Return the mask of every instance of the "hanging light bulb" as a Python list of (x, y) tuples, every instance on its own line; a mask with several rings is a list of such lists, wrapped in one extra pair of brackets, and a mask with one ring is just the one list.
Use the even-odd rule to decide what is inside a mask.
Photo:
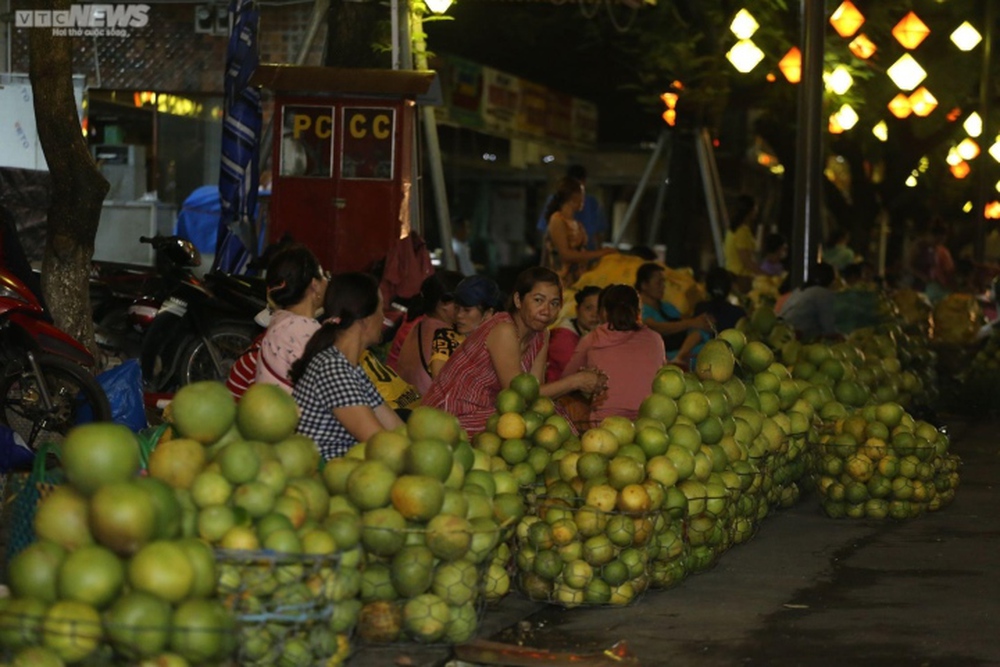
[(743, 40), (749, 39), (756, 32), (759, 27), (758, 23), (748, 10), (742, 8), (735, 16), (730, 25), (730, 30), (738, 39)]
[(844, 0), (831, 16), (830, 23), (841, 37), (847, 38), (854, 34), (864, 22), (865, 18), (850, 0)]
[(902, 119), (908, 117), (912, 112), (912, 108), (908, 97), (902, 93), (898, 93), (887, 105), (891, 113), (896, 117)]
[(981, 116), (977, 112), (973, 111), (966, 119), (963, 123), (963, 127), (970, 137), (977, 138), (981, 135), (983, 128), (983, 124)]
[(951, 40), (961, 51), (969, 51), (979, 44), (982, 39), (981, 34), (967, 21), (965, 21), (949, 35)]
[(965, 160), (968, 161), (975, 159), (980, 153), (980, 147), (972, 138), (967, 138), (958, 144), (956, 150), (960, 157)]
[(920, 117), (926, 117), (937, 107), (938, 103), (936, 99), (925, 87), (921, 86), (908, 97), (913, 113)]
[(877, 50), (877, 46), (862, 32), (849, 43), (849, 49), (854, 55), (860, 59), (865, 60), (871, 57)]
[(988, 153), (998, 162), (1000, 162), (1000, 136), (998, 136), (995, 141), (988, 150)]
[(748, 73), (754, 69), (764, 57), (763, 53), (750, 39), (744, 39), (736, 43), (729, 51), (726, 55), (727, 58), (740, 73)]
[(903, 47), (909, 50), (915, 49), (929, 35), (930, 30), (922, 20), (911, 10), (892, 30), (892, 34)]
[(793, 46), (789, 50), (778, 63), (778, 67), (787, 80), (793, 84), (800, 83), (802, 70), (801, 53), (798, 47)]
[(917, 87), (927, 76), (926, 72), (908, 52), (902, 56), (891, 66), (887, 69), (887, 73), (890, 78), (901, 90), (910, 91)]
[(911, 188), (916, 187), (917, 183), (917, 178), (912, 174), (908, 176), (905, 182), (906, 186)]
[(970, 213), (973, 209), (973, 204), (971, 201), (967, 201), (962, 207), (962, 211), (966, 213)]
[(840, 125), (845, 130), (849, 130), (853, 128), (859, 120), (859, 116), (851, 106), (845, 103), (838, 111), (836, 115)]
[(826, 79), (826, 85), (829, 90), (838, 95), (843, 95), (849, 90), (853, 83), (853, 79), (849, 71), (843, 65), (838, 65)]
[(953, 167), (959, 163), (963, 161), (956, 148), (957, 147), (952, 146), (949, 150), (948, 154), (946, 158), (946, 163), (951, 167)]
[(882, 142), (886, 142), (888, 138), (888, 130), (887, 125), (884, 120), (882, 120), (874, 126), (872, 130), (873, 135), (877, 138)]

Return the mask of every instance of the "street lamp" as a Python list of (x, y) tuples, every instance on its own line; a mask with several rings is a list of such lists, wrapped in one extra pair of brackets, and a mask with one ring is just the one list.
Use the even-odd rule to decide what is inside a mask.
[(897, 23), (892, 30), (892, 34), (903, 47), (909, 50), (915, 49), (929, 35), (930, 30), (918, 16), (911, 10), (906, 16)]
[(753, 70), (764, 57), (764, 53), (749, 39), (743, 39), (739, 41), (727, 52), (726, 57), (739, 72), (746, 74)]
[(802, 69), (801, 52), (797, 46), (793, 46), (789, 50), (778, 63), (778, 67), (787, 80), (793, 84), (799, 83), (801, 79)]
[(443, 14), (448, 10), (453, 3), (453, 0), (424, 0), (427, 7), (433, 14)]
[(831, 24), (841, 37), (847, 38), (855, 34), (865, 20), (864, 16), (859, 11), (850, 0), (844, 0), (839, 7), (835, 10), (830, 19)]
[(927, 76), (926, 72), (908, 52), (902, 56), (891, 66), (887, 69), (887, 73), (892, 81), (902, 90), (907, 91), (911, 91), (923, 81)]
[(982, 39), (981, 35), (967, 20), (953, 31), (950, 36), (951, 41), (961, 50), (966, 52), (969, 51), (979, 44)]
[(877, 51), (877, 47), (863, 32), (853, 39), (849, 44), (849, 49), (858, 59), (866, 60), (872, 56)]

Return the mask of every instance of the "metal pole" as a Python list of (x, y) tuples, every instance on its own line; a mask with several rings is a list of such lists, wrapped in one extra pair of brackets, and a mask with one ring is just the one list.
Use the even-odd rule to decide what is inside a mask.
[[(441, 243), (444, 256), (444, 267), (454, 271), (457, 267), (452, 240), (451, 222), (435, 114), (432, 107), (426, 106), (418, 110), (422, 120), (426, 143), (427, 159), (430, 169), (433, 193)], [(423, 70), (429, 69), (426, 52), (426, 43), (422, 26), (422, 17), (418, 11), (413, 13), (414, 44), (415, 48), (414, 58), (417, 68)]]
[(652, 247), (656, 242), (660, 229), (662, 216), (669, 184), (670, 170), (673, 147), (673, 142), (671, 141), (668, 147), (665, 159), (663, 172), (659, 186), (647, 237), (647, 246)]
[(820, 228), (822, 157), (822, 74), (824, 50), (825, 0), (801, 0), (803, 57), (802, 62), (802, 75), (799, 92), (796, 160), (795, 165), (795, 189), (791, 268), (793, 285), (799, 286), (809, 279), (809, 268), (815, 257), (818, 240), (816, 234)]
[(393, 70), (400, 70), (400, 33), (399, 10), (399, 0), (391, 0), (390, 5), (391, 27), (391, 46), (392, 50), (391, 57), (391, 66)]
[(722, 232), (720, 226), (720, 204), (721, 198), (716, 195), (715, 188), (715, 182), (709, 162), (709, 152), (710, 142), (707, 130), (703, 130), (696, 137), (695, 145), (697, 157), (703, 188), (716, 257), (717, 265), (725, 266)]
[[(984, 35), (979, 87), (979, 104), (983, 125), (987, 132), (991, 132), (990, 115), (990, 62), (994, 29), (994, 0), (985, 0)], [(986, 228), (985, 209), (988, 196), (988, 184), (990, 161), (988, 157), (988, 152), (984, 150), (979, 154), (977, 206), (977, 213), (975, 217), (975, 234), (974, 243), (975, 259), (980, 262), (983, 260)]]
[(653, 170), (666, 143), (668, 133), (664, 129), (660, 135), (650, 158), (637, 186), (637, 188), (630, 202), (625, 214), (620, 228), (613, 238), (613, 244), (617, 246), (620, 242), (631, 221), (634, 216)]

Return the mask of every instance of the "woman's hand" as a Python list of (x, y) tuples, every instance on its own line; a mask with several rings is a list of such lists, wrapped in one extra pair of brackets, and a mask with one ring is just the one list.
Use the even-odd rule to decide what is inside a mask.
[(709, 313), (703, 313), (702, 314), (694, 317), (689, 320), (690, 324), (689, 328), (694, 328), (704, 330), (713, 330), (715, 325), (714, 318), (713, 319)]
[(607, 390), (607, 376), (600, 370), (596, 368), (586, 368), (579, 371), (573, 375), (576, 390), (588, 396), (596, 396)]

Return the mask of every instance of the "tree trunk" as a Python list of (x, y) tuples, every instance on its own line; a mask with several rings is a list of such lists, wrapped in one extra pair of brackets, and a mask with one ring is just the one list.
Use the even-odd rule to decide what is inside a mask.
[[(391, 53), (381, 52), (374, 46), (379, 42), (388, 47), (391, 40), (384, 29), (389, 17), (386, 6), (378, 2), (360, 2), (348, 0), (332, 0), (328, 16), (327, 51), (325, 61), (326, 66), (357, 68), (391, 68)], [(407, 16), (406, 9), (408, 2), (399, 0), (401, 17)]]
[[(103, 201), (109, 187), (92, 158), (82, 132), (74, 96), (72, 77), (71, 38), (54, 36), (47, 29), (31, 29), (29, 70), (38, 133), (51, 177), (51, 198), (48, 212), (45, 250), (42, 267), (42, 288), (56, 325), (93, 350), (95, 346), (88, 286), (91, 259)], [(68, 10), (69, 0), (56, 0), (46, 8)]]

